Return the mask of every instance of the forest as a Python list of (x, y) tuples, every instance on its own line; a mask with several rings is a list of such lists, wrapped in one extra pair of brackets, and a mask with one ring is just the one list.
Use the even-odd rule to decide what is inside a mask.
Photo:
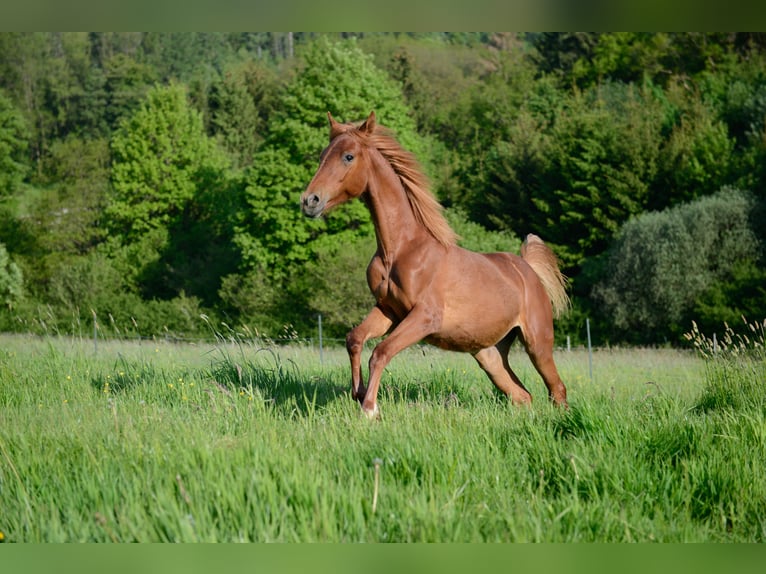
[(312, 176), (328, 137), (327, 110), (341, 121), (363, 120), (372, 110), (419, 159), (462, 245), (472, 250), (518, 252), (522, 237), (535, 232), (554, 249), (569, 280), (573, 309), (557, 323), (557, 336), (582, 344), (587, 320), (598, 345), (681, 345), (694, 324), (707, 333), (766, 317), (766, 34), (754, 33), (19, 33), (2, 32), (0, 40), (0, 331), (84, 335), (97, 328), (124, 336), (194, 338), (225, 328), (279, 340), (313, 337), (321, 314), (326, 336), (341, 338), (373, 305), (363, 272), (375, 249), (374, 231), (362, 202), (351, 202), (318, 221), (302, 217), (297, 200)]

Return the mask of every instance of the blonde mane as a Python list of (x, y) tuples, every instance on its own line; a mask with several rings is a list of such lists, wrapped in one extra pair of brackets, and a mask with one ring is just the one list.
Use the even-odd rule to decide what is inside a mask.
[(404, 149), (386, 128), (377, 125), (372, 134), (366, 134), (357, 130), (358, 135), (372, 147), (378, 150), (389, 163), (401, 181), (416, 218), (438, 242), (446, 246), (454, 245), (457, 240), (457, 235), (450, 227), (443, 214), (443, 207), (434, 196), (430, 190), (430, 183), (427, 177), (423, 172), (414, 154)]

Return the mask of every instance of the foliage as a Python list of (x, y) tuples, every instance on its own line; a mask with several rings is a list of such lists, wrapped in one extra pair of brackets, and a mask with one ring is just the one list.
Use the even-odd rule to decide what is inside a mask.
[[(289, 300), (284, 295), (284, 291), (274, 284), (262, 269), (251, 269), (226, 275), (222, 277), (218, 294), (221, 301), (221, 311), (224, 317), (227, 317), (232, 326), (247, 326), (260, 336), (268, 336), (275, 338), (285, 324), (283, 320), (285, 313), (283, 306), (288, 306)], [(292, 311), (295, 312), (295, 305), (289, 305)]]
[(157, 79), (155, 70), (129, 54), (117, 53), (107, 58), (100, 69), (102, 78), (96, 77), (103, 85), (103, 109), (105, 128), (107, 133), (119, 127), (121, 123), (137, 111)]
[(40, 246), (47, 254), (58, 259), (63, 255), (85, 254), (104, 240), (106, 231), (102, 224), (103, 213), (109, 196), (110, 161), (108, 141), (101, 139), (70, 138), (52, 143), (50, 156), (46, 161), (46, 171), (51, 182), (51, 189), (40, 198), (34, 207), (34, 216), (40, 227)]
[(473, 216), (490, 225), (512, 230), (521, 235), (533, 231), (554, 244), (567, 269), (577, 274), (585, 259), (603, 252), (620, 226), (632, 216), (649, 209), (659, 209), (711, 193), (727, 181), (731, 142), (722, 123), (715, 120), (699, 98), (674, 96), (670, 99), (649, 83), (641, 87), (611, 82), (568, 96), (537, 82), (538, 93), (531, 95), (516, 114), (503, 116), (507, 125), (484, 144), (485, 151), (476, 150), (477, 161), (464, 167), (459, 174), (469, 192), (452, 200), (465, 206)]
[(714, 280), (711, 284), (698, 298), (691, 313), (701, 328), (708, 332), (714, 332), (723, 324), (727, 323), (731, 325), (738, 323), (741, 317), (749, 315), (755, 317), (766, 317), (766, 268), (762, 263), (762, 257), (757, 259), (751, 259), (734, 263), (728, 276)]
[(235, 239), (242, 252), (246, 266), (265, 270), (274, 280), (281, 281), (288, 277), (298, 266), (309, 261), (315, 248), (313, 241), (322, 234), (349, 234), (361, 237), (371, 235), (372, 230), (366, 208), (359, 202), (353, 202), (338, 209), (323, 221), (308, 220), (299, 212), (297, 200), (316, 168), (318, 154), (326, 146), (328, 130), (326, 113), (330, 111), (341, 121), (363, 120), (374, 109), (380, 122), (396, 132), (402, 144), (415, 153), (419, 152), (418, 139), (400, 94), (394, 85), (353, 42), (337, 42), (321, 39), (303, 53), (303, 66), (281, 94), (263, 149), (256, 155), (253, 168), (247, 173), (246, 204)]
[[(627, 222), (621, 229), (607, 255), (601, 279), (594, 288), (594, 296), (603, 306), (604, 313), (621, 334), (629, 339), (648, 340), (662, 336), (673, 339), (679, 336), (678, 325), (688, 324), (690, 313), (701, 305), (701, 299), (719, 284), (731, 280), (732, 274), (743, 264), (754, 263), (759, 257), (758, 242), (751, 225), (750, 217), (754, 208), (752, 195), (733, 189), (724, 189), (718, 193), (662, 212), (646, 213)], [(731, 300), (724, 305), (735, 306), (738, 302)]]
[(576, 95), (570, 99), (553, 127), (552, 136), (554, 141), (552, 187), (531, 200), (545, 218), (545, 227), (551, 229), (553, 243), (560, 245), (559, 253), (568, 267), (580, 266), (584, 258), (603, 251), (619, 226), (631, 216), (642, 212), (648, 202), (649, 188), (657, 169), (657, 142), (660, 135), (662, 111), (649, 89), (639, 90), (614, 84), (609, 84), (580, 96)]
[(716, 116), (716, 112), (698, 96), (687, 96), (681, 86), (671, 86), (665, 91), (674, 115), (674, 125), (660, 156), (657, 180), (653, 184), (653, 199), (649, 206), (653, 209), (658, 209), (714, 193), (731, 181), (732, 161), (735, 141), (730, 135), (726, 125)]
[(466, 214), (458, 208), (444, 210), (445, 217), (458, 236), (458, 243), (461, 247), (473, 251), (486, 253), (493, 252), (511, 252), (519, 255), (522, 240), (506, 232), (490, 231), (481, 225), (470, 220)]
[(305, 267), (300, 280), (293, 282), (294, 300), (304, 301), (304, 308), (312, 310), (311, 318), (316, 314), (321, 314), (326, 332), (330, 337), (343, 338), (352, 327), (360, 323), (369, 312), (375, 302), (367, 284), (366, 269), (376, 249), (375, 239), (371, 237), (351, 237), (341, 243), (338, 237), (324, 236), (317, 241), (329, 245), (316, 245), (316, 256)]
[(0, 198), (6, 198), (12, 194), (23, 179), (27, 169), (25, 162), (25, 156), (27, 144), (27, 130), (26, 123), (23, 117), (14, 106), (11, 100), (0, 91)]
[(251, 165), (255, 155), (266, 135), (269, 120), (279, 86), (276, 73), (270, 67), (258, 62), (249, 61), (227, 67), (220, 79), (211, 86), (209, 98), (210, 130), (232, 157), (234, 166), (243, 168)]
[[(725, 186), (750, 191), (762, 207), (751, 212), (751, 227), (763, 252), (766, 239), (763, 211), (766, 201), (766, 35), (759, 33), (326, 33), (3, 32), (0, 39), (0, 238), (24, 277), (24, 299), (14, 306), (17, 329), (40, 318), (37, 309), (72, 310), (83, 302), (63, 303), (58, 290), (68, 267), (87, 270), (94, 254), (125, 279), (114, 284), (115, 298), (138, 310), (145, 301), (168, 305), (181, 296), (199, 302), (208, 314), (274, 332), (284, 328), (313, 329), (318, 307), (306, 298), (305, 275), (310, 272), (327, 287), (322, 309), (332, 309), (333, 288), (343, 284), (318, 275), (317, 261), (339, 273), (364, 264), (363, 250), (344, 253), (340, 246), (360, 246), (373, 237), (368, 215), (361, 202), (351, 202), (320, 221), (306, 220), (295, 205), (327, 140), (326, 111), (343, 121), (362, 120), (372, 109), (422, 163), (465, 244), (480, 250), (513, 250), (516, 239), (535, 232), (556, 250), (570, 279), (576, 312), (558, 324), (581, 342), (586, 318), (594, 324), (594, 335), (615, 342), (674, 343), (693, 317), (705, 330), (739, 315), (762, 312), (763, 259), (748, 256), (721, 276), (689, 280), (706, 288), (663, 335), (614, 328), (593, 288), (609, 275), (606, 254), (625, 222), (651, 211), (657, 212), (710, 196)], [(325, 324), (340, 333), (351, 316)], [(362, 276), (358, 313), (365, 295)]]
[(4, 245), (0, 242), (0, 298), (5, 308), (11, 308), (23, 297), (23, 275), (19, 267), (11, 259)]
[(146, 103), (128, 120), (124, 122), (112, 140), (113, 163), (112, 168), (112, 184), (114, 195), (106, 211), (112, 231), (130, 242), (147, 231), (166, 226), (181, 213), (198, 191), (216, 183), (227, 166), (225, 160), (205, 134), (200, 114), (188, 106), (185, 90), (181, 85), (173, 84), (166, 87), (158, 86), (148, 93)]

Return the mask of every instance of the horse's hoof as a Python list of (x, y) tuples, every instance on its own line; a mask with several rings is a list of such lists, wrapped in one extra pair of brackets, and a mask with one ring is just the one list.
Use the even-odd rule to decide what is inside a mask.
[(380, 420), (380, 410), (376, 402), (372, 409), (368, 409), (362, 406), (362, 410), (367, 419), (372, 421), (375, 420)]

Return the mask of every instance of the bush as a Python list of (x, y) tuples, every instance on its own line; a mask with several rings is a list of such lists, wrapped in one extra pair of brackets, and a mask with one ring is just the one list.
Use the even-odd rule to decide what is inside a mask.
[(269, 279), (266, 273), (259, 269), (254, 269), (246, 272), (227, 275), (222, 279), (221, 286), (218, 293), (222, 303), (222, 312), (232, 323), (248, 325), (255, 331), (257, 335), (274, 336), (278, 333), (282, 325), (279, 319), (279, 307), (281, 303), (280, 292)]
[(376, 250), (376, 243), (373, 237), (354, 237), (347, 234), (346, 238), (337, 236), (330, 237), (326, 236), (317, 241), (316, 254), (306, 266), (299, 279), (291, 283), (290, 289), (295, 295), (292, 300), (305, 300), (305, 308), (310, 310), (312, 319), (318, 312), (323, 318), (323, 323), (330, 337), (342, 338), (354, 326), (360, 323), (373, 307), (375, 301), (369, 289), (366, 278), (366, 269)]
[(623, 226), (604, 258), (603, 275), (593, 289), (593, 295), (616, 330), (629, 339), (654, 343), (662, 337), (676, 338), (681, 334), (684, 324), (688, 325), (693, 311), (717, 282), (728, 280), (741, 262), (755, 262), (759, 255), (759, 245), (749, 219), (756, 203), (749, 193), (727, 188), (714, 195), (661, 212), (646, 213), (631, 220)]

